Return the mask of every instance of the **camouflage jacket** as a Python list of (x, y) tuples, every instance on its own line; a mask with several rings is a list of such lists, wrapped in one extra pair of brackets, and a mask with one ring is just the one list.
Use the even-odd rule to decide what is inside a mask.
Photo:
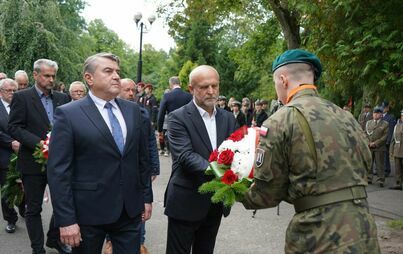
[[(262, 125), (268, 128), (267, 136), (260, 138), (254, 175), (255, 183), (246, 195), (243, 201), (244, 206), (249, 209), (255, 209), (273, 207), (283, 200), (291, 203), (295, 200), (305, 196), (322, 194), (352, 186), (367, 185), (366, 178), (367, 169), (371, 166), (371, 155), (366, 138), (359, 124), (351, 114), (344, 111), (333, 103), (319, 97), (316, 91), (311, 89), (298, 92), (289, 103), (274, 114)], [(312, 132), (315, 154), (311, 151), (306, 138), (296, 116), (298, 109), (307, 121)]]

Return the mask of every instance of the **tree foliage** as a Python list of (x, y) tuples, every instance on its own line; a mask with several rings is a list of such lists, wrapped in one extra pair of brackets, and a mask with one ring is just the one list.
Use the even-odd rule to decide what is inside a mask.
[[(269, 98), (275, 97), (271, 79), (271, 63), (275, 56), (289, 48), (301, 47), (316, 53), (321, 58), (324, 69), (323, 77), (319, 85), (321, 94), (342, 106), (351, 98), (355, 101), (357, 114), (363, 101), (377, 104), (384, 100), (391, 101), (395, 108), (402, 108), (403, 102), (402, 50), (403, 46), (402, 17), (403, 6), (399, 0), (383, 1), (378, 0), (367, 2), (339, 0), (301, 1), (291, 0), (247, 1), (209, 0), (205, 1), (197, 0), (173, 0), (160, 8), (160, 13), (165, 17), (178, 46), (177, 52), (181, 59), (182, 64), (189, 60), (201, 64), (198, 59), (211, 59), (207, 63), (216, 67), (220, 73), (225, 73), (221, 77), (221, 92), (227, 95), (239, 97), (247, 96)], [(201, 38), (206, 39), (202, 43), (208, 43), (208, 47), (193, 42)], [(197, 25), (203, 23), (202, 29)]]

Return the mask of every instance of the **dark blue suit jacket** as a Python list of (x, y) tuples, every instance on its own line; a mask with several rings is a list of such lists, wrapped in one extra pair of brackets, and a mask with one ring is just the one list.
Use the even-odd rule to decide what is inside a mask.
[[(207, 215), (211, 202), (211, 195), (201, 194), (198, 191), (199, 186), (205, 182), (211, 180), (211, 176), (206, 176), (204, 173), (209, 164), (208, 159), (212, 150), (208, 134), (199, 112), (192, 101), (183, 107), (173, 112), (169, 115), (168, 126), (168, 134), (173, 163), (171, 176), (166, 190), (164, 202), (166, 215), (172, 218), (189, 221), (197, 221), (203, 219)], [(217, 147), (233, 132), (235, 131), (237, 126), (236, 121), (233, 115), (227, 111), (222, 109), (217, 109), (216, 119), (217, 133)], [(223, 215), (228, 215), (230, 210), (225, 210)]]
[(10, 161), (10, 157), (13, 151), (11, 145), (11, 143), (13, 140), (8, 134), (7, 128), (9, 117), (7, 112), (2, 102), (0, 100), (0, 169), (7, 169)]
[(190, 93), (182, 91), (182, 89), (178, 88), (176, 88), (171, 91), (165, 94), (164, 95), (161, 101), (158, 116), (157, 126), (158, 126), (157, 130), (160, 132), (164, 131), (163, 130), (163, 126), (165, 114), (168, 114), (181, 107), (187, 104), (192, 100), (192, 96)]
[(66, 226), (74, 224), (93, 225), (107, 224), (116, 222), (121, 215), (122, 209), (126, 209), (128, 216), (134, 217), (140, 214), (144, 209), (144, 203), (151, 203), (153, 199), (150, 180), (148, 140), (151, 123), (142, 116), (139, 106), (132, 102), (120, 99), (116, 99), (125, 121), (127, 128), (127, 135), (123, 155), (119, 151), (117, 146), (108, 127), (91, 98), (87, 97), (67, 104), (57, 109), (55, 113), (55, 122), (51, 137), (48, 165), (48, 180), (51, 193), (55, 219), (57, 226)]

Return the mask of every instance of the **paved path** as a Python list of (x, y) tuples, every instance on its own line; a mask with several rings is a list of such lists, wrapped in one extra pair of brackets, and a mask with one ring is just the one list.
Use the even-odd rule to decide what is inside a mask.
[[(275, 254), (279, 254), (283, 253), (284, 245), (285, 231), (289, 221), (294, 212), (292, 206), (285, 203), (281, 203), (280, 208), (280, 216), (277, 215), (277, 209), (268, 209), (258, 211), (255, 218), (251, 217), (251, 211), (246, 211), (242, 205), (236, 204), (233, 208), (230, 216), (223, 219), (217, 239), (216, 249), (215, 253), (220, 254), (265, 254), (270, 253)], [(167, 223), (167, 218), (163, 214), (163, 196), (170, 173), (171, 160), (165, 157), (160, 157), (161, 161), (161, 174), (154, 183), (154, 203), (153, 216), (146, 226), (146, 244), (151, 254), (161, 254), (165, 253), (165, 247)], [(373, 213), (384, 218), (392, 218), (403, 217), (403, 192), (389, 190), (372, 185), (368, 189), (370, 206)], [(13, 234), (7, 234), (4, 230), (5, 223), (0, 224), (0, 254), (15, 254), (19, 253), (30, 254), (29, 242), (24, 221), (21, 217), (17, 224), (18, 230)], [(43, 205), (43, 222), (47, 230), (52, 209), (50, 203)], [(392, 185), (392, 178), (388, 178), (387, 186)], [(51, 251), (47, 253), (57, 253)]]

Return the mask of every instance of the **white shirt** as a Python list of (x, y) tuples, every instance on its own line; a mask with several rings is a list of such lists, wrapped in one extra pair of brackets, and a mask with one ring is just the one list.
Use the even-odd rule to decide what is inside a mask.
[(202, 118), (206, 128), (212, 148), (214, 151), (217, 147), (217, 132), (216, 121), (215, 117), (217, 112), (216, 108), (214, 106), (214, 110), (212, 116), (208, 115), (210, 114), (202, 108), (197, 105), (194, 99), (193, 98), (193, 102), (198, 110)]
[[(90, 97), (94, 102), (96, 106), (103, 118), (108, 127), (112, 134), (112, 129), (109, 118), (107, 109), (105, 108), (105, 104), (108, 102), (104, 100), (95, 96), (90, 90), (88, 94)], [(124, 143), (126, 142), (127, 132), (127, 128), (122, 114), (115, 100), (110, 100), (112, 101), (108, 101), (112, 104), (112, 111), (118, 120), (121, 127), (124, 141)]]
[(8, 114), (10, 113), (10, 104), (9, 103), (5, 101), (1, 98), (1, 101), (5, 108)]

